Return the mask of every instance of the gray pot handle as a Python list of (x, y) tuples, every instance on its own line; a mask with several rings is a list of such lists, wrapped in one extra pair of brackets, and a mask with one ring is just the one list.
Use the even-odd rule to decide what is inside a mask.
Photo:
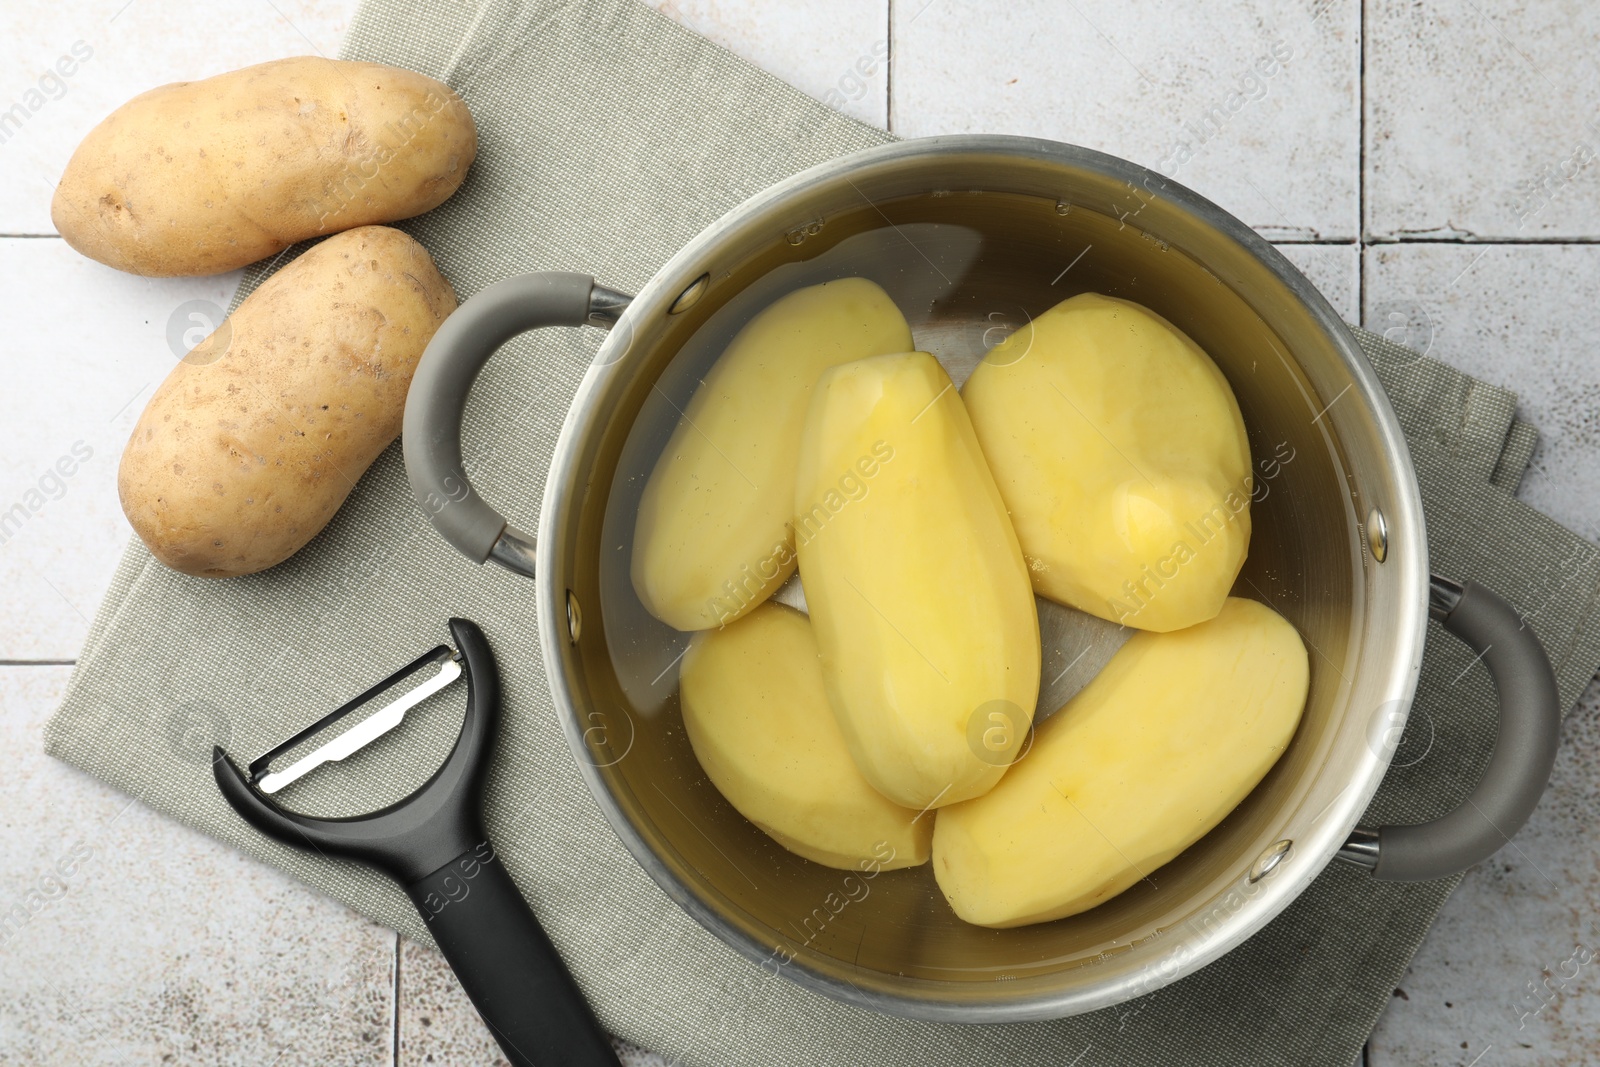
[(561, 272), (537, 272), (511, 277), (487, 287), (465, 302), (441, 324), (418, 363), (406, 400), (402, 432), (404, 461), (415, 499), (444, 539), (476, 563), (491, 559), (517, 574), (535, 575), (534, 538), (510, 524), (473, 489), (461, 452), (462, 417), (470, 388), (479, 371), (499, 347), (520, 333), (546, 326), (614, 325), (632, 298), (596, 284), (590, 276)]
[(1430, 589), (1430, 615), (1480, 655), (1493, 678), (1499, 696), (1499, 730), (1495, 749), (1480, 782), (1459, 808), (1435, 820), (1422, 824), (1355, 829), (1338, 856), (1370, 868), (1377, 878), (1400, 881), (1428, 880), (1458, 873), (1493, 855), (1528, 819), (1546, 788), (1556, 755), (1562, 718), (1554, 673), (1541, 643), (1510, 603), (1473, 581), (1463, 584), (1433, 576)]

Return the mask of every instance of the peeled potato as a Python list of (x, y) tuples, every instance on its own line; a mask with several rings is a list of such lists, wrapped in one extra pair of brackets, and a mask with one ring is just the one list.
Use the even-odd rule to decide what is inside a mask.
[(1230, 597), (1216, 618), (1181, 631), (1136, 634), (1083, 691), (1037, 729), (1034, 745), (987, 796), (939, 812), (933, 847), (936, 879), (958, 917), (986, 927), (1012, 927), (1075, 915), (1109, 899), (1155, 871), (1208, 832), (1243, 800), (1285, 751), (1303, 711), (1309, 681), (1305, 647), (1293, 626), (1262, 603)]
[(829, 691), (850, 752), (872, 786), (900, 805), (922, 810), (979, 796), (994, 786), (1019, 748), (1036, 704), (1040, 670), (1039, 622), (1020, 549), (960, 398), (941, 366), (926, 352), (877, 356), (832, 369), (819, 380), (805, 427), (794, 501), (799, 565)]
[(1246, 556), (1250, 535), (1251, 466), (1245, 428), (1232, 391), (1217, 366), (1195, 343), (1158, 315), (1129, 301), (1086, 293), (1060, 303), (990, 351), (963, 388), (963, 398), (1013, 522), (1038, 594), (1103, 618), (1145, 630), (1171, 631), (1209, 619), (1221, 609)]
[(685, 728), (698, 760), (712, 782), (740, 813), (794, 854), (834, 868), (857, 869), (862, 861), (876, 862), (886, 869), (914, 866), (927, 861), (933, 818), (893, 804), (870, 786), (853, 764), (828, 702), (812, 626), (802, 613), (776, 603), (762, 605), (728, 628), (697, 634), (683, 660), (680, 691)]
[(895, 304), (879, 286), (863, 278), (848, 278), (796, 290), (760, 312), (738, 333), (696, 391), (644, 490), (637, 519), (632, 558), (632, 581), (643, 604), (653, 615), (679, 630), (692, 631), (727, 624), (762, 602), (794, 573), (794, 539), (790, 525), (799, 435), (816, 378), (830, 367), (875, 354), (908, 350), (912, 343), (908, 325)]

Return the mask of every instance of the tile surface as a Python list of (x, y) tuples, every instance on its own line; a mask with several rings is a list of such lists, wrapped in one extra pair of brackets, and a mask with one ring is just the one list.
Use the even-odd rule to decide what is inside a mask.
[[(507, 1067), (507, 1062), (441, 956), (434, 949), (401, 940), (400, 957), (403, 993), (397, 1031), (399, 1037), (397, 1064), (403, 1066), (468, 1064)], [(669, 1067), (666, 1060), (619, 1040), (613, 1040), (624, 1067)]]
[(0, 667), (0, 746), (6, 754), (7, 773), (0, 781), (0, 1004), (0, 1064), (111, 1066), (138, 1063), (386, 1065), (392, 1061), (394, 935), (279, 873), (171, 821), (44, 755), (39, 733), (67, 683), (65, 667)]
[(1600, 541), (1600, 379), (1600, 306), (1587, 296), (1600, 288), (1600, 245), (1377, 245), (1367, 252), (1367, 318), (1371, 328), (1390, 330), (1472, 375), (1518, 392), (1520, 416), (1539, 428), (1539, 444), (1518, 496), (1595, 541)]
[(1600, 117), (1595, 44), (1600, 35), (1600, 8), (1580, 0), (1546, 0), (1493, 4), (1477, 0), (1442, 0), (1425, 4), (1368, 0), (1366, 66), (1368, 228), (1375, 237), (1466, 233), (1480, 238), (1579, 237), (1600, 235)]
[(1499, 855), (1472, 870), (1447, 903), (1370, 1039), (1371, 1067), (1455, 1067), (1472, 1062), (1503, 1067), (1600, 1062), (1600, 922), (1600, 827), (1595, 818), (1600, 794), (1600, 686), (1596, 684), (1568, 719), (1550, 790), (1529, 823)]
[(3, 345), (8, 376), (26, 385), (0, 391), (0, 425), (6, 428), (9, 443), (0, 453), (0, 609), (8, 619), (28, 621), (0, 630), (0, 660), (74, 658), (130, 532), (116, 495), (116, 470), (123, 446), (151, 393), (209, 322), (219, 321), (238, 279), (237, 274), (195, 279), (147, 279), (121, 273), (79, 256), (58, 239), (0, 240), (0, 284), (15, 306), (29, 311), (9, 321)]
[(647, 0), (650, 6), (830, 106), (864, 122), (882, 128), (887, 124), (888, 40), (888, 0), (810, 0), (802, 4), (764, 4), (735, 0)]
[(61, 3), (7, 3), (0, 8), (0, 115), (13, 115), (9, 122), (0, 117), (0, 235), (55, 233), (49, 214), (50, 194), (73, 150), (86, 133), (108, 113), (135, 94), (169, 82), (196, 79), (284, 56), (314, 54), (335, 55), (355, 6), (353, 0), (227, 0), (211, 4), (198, 0), (67, 0)]
[(1359, 160), (1359, 13), (1357, 5), (1296, 0), (1242, 0), (1225, 4), (1130, 5), (1109, 0), (1038, 0), (991, 6), (967, 0), (895, 0), (892, 129), (906, 136), (964, 132), (1014, 133), (1072, 142), (1126, 157), (1190, 186), (1272, 237), (1348, 239), (1356, 237)]

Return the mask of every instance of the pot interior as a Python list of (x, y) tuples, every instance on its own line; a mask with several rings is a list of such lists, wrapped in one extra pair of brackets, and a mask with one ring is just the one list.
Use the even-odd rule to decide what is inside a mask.
[[(583, 616), (581, 635), (561, 655), (591, 781), (609, 815), (658, 881), (748, 956), (786, 961), (799, 978), (857, 1001), (936, 1017), (988, 1005), (993, 1017), (1064, 1013), (1107, 1002), (1096, 983), (1135, 973), (1182, 941), (1237, 940), (1287, 902), (1287, 892), (1252, 894), (1220, 914), (1216, 902), (1250, 882), (1249, 869), (1274, 843), (1298, 833), (1301, 867), (1325, 862), (1326, 841), (1306, 841), (1306, 803), (1330, 798), (1328, 776), (1370, 791), (1382, 762), (1355, 751), (1366, 724), (1351, 721), (1353, 679), (1368, 671), (1372, 691), (1361, 706), (1375, 706), (1394, 672), (1371, 663), (1409, 655), (1409, 646), (1380, 648), (1368, 622), (1374, 581), (1386, 587), (1380, 599), (1404, 603), (1415, 568), (1384, 575), (1365, 551), (1361, 520), (1376, 499), (1403, 513), (1408, 481), (1386, 464), (1368, 396), (1341, 363), (1324, 305), (1310, 309), (1285, 281), (1294, 269), (1242, 246), (1156, 188), (1017, 160), (987, 167), (976, 155), (908, 173), (884, 167), (786, 192), (685, 251), (636, 303), (624, 333), (609, 342), (572, 463), (574, 505), (560, 523), (562, 578)], [(1093, 291), (1138, 301), (1173, 322), (1213, 357), (1231, 383), (1248, 429), (1256, 486), (1249, 557), (1233, 593), (1268, 603), (1298, 627), (1311, 655), (1310, 698), (1294, 743), (1252, 794), (1205, 838), (1119, 896), (1085, 914), (1003, 932), (965, 924), (945, 904), (929, 866), (876, 874), (829, 869), (791, 855), (740, 816), (702, 774), (683, 730), (676, 690), (677, 665), (689, 639), (644, 612), (627, 573), (636, 511), (644, 484), (699, 380), (740, 326), (793, 288), (852, 275), (870, 277), (896, 298), (920, 348), (936, 354), (959, 386), (988, 346), (1068, 296)], [(1089, 622), (1077, 634), (1100, 649), (1069, 666), (1072, 637), (1047, 650), (1043, 681), (1063, 692), (1086, 682), (1120, 641), (1112, 625)], [(701, 273), (710, 277), (697, 303), (673, 315), (666, 307)]]

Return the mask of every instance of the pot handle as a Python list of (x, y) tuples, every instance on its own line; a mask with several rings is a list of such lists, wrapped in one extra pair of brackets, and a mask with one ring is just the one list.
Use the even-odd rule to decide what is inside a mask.
[(562, 272), (534, 272), (507, 278), (480, 291), (448, 316), (432, 338), (418, 364), (407, 395), (402, 430), (404, 463), (415, 499), (446, 541), (476, 563), (491, 559), (512, 571), (532, 578), (535, 572), (534, 538), (510, 525), (472, 486), (461, 452), (461, 427), (467, 397), (476, 375), (499, 347), (524, 331), (547, 326), (614, 325), (632, 298), (598, 285), (587, 275)]
[(1494, 854), (1528, 819), (1546, 788), (1556, 756), (1561, 719), (1558, 691), (1550, 661), (1533, 631), (1506, 600), (1475, 582), (1459, 583), (1433, 575), (1430, 586), (1430, 616), (1474, 650), (1488, 667), (1499, 696), (1499, 728), (1495, 749), (1480, 782), (1458, 809), (1428, 823), (1375, 828), (1357, 827), (1337, 855), (1370, 868), (1376, 878), (1400, 881), (1429, 880), (1459, 873)]

